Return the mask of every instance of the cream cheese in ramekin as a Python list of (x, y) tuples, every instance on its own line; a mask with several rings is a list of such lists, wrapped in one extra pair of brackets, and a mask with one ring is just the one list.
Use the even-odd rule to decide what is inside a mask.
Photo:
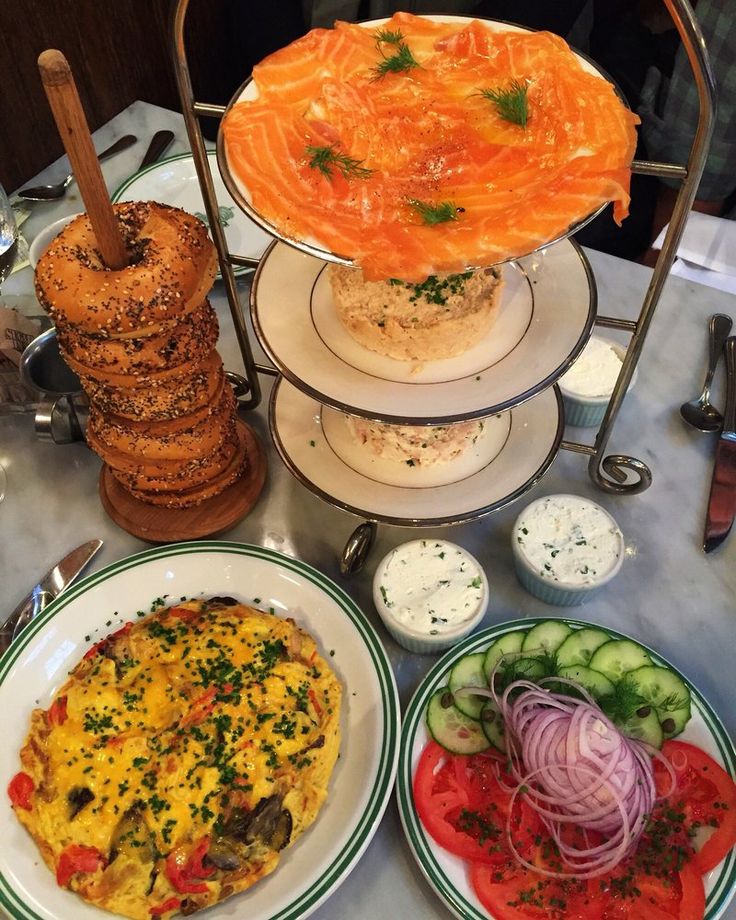
[(479, 611), (487, 602), (487, 583), (484, 573), (475, 558), (458, 546), (447, 541), (427, 539), (411, 541), (401, 545), (386, 556), (377, 569), (374, 581), (374, 599), (384, 620), (388, 618), (413, 633), (434, 636), (453, 632), (476, 617)]
[(577, 360), (560, 380), (560, 387), (565, 391), (577, 396), (588, 399), (609, 397), (612, 393), (622, 365), (622, 358), (614, 343), (592, 336)]
[(517, 551), (538, 577), (544, 580), (570, 586), (581, 586), (597, 584), (608, 577), (620, 563), (624, 548), (622, 534), (612, 517), (600, 506), (581, 497), (570, 495), (553, 495), (538, 500), (527, 507), (517, 520), (513, 537)]

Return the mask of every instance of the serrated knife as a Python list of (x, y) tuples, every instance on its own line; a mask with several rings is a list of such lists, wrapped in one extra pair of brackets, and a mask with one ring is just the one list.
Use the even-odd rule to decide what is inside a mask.
[(5, 620), (0, 627), (0, 652), (4, 651), (30, 621), (78, 577), (102, 546), (103, 540), (94, 539), (84, 543), (63, 557), (32, 589), (29, 593)]
[(726, 371), (726, 403), (724, 413), (724, 424), (717, 444), (705, 529), (703, 548), (706, 553), (710, 553), (724, 541), (730, 532), (736, 513), (736, 336), (730, 336), (726, 341), (724, 348)]

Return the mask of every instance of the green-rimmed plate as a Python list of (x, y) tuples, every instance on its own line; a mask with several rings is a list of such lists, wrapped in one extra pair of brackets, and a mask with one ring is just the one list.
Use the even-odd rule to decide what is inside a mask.
[[(112, 194), (112, 202), (143, 200), (152, 200), (180, 208), (192, 214), (208, 224), (201, 190), (192, 154), (179, 154), (157, 162), (128, 178)], [(238, 207), (226, 189), (217, 167), (215, 151), (208, 151), (208, 158), (219, 211), (219, 219), (224, 231), (229, 251), (236, 255), (259, 259), (272, 239)], [(253, 269), (234, 265), (234, 275), (240, 276)]]
[[(356, 604), (331, 580), (307, 564), (259, 546), (216, 541), (205, 541), (155, 548), (117, 562), (78, 583), (47, 608), (0, 660), (0, 710), (4, 715), (3, 744), (0, 750), (0, 787), (3, 791), (20, 767), (18, 753), (26, 736), (33, 707), (46, 706), (88, 647), (161, 597), (225, 595), (289, 616), (313, 635), (343, 684), (342, 744), (326, 801), (314, 825), (284, 854), (276, 871), (242, 895), (223, 902), (206, 912), (210, 920), (221, 920), (247, 908), (248, 920), (294, 920), (310, 915), (346, 877), (364, 851), (377, 828), (392, 789), (397, 760), (400, 722), (398, 697), (391, 667), (379, 638)], [(3, 844), (0, 848), (0, 910), (19, 920), (84, 920), (111, 916), (57, 886), (52, 873), (46, 868), (33, 841), (13, 815), (6, 795), (0, 795), (0, 825), (3, 829)]]
[[(420, 869), (436, 892), (454, 914), (462, 920), (488, 920), (489, 915), (475, 895), (466, 874), (465, 863), (439, 846), (424, 829), (417, 815), (412, 792), (412, 779), (420, 754), (429, 738), (424, 719), (427, 704), (433, 692), (446, 684), (449, 668), (466, 654), (484, 649), (493, 641), (505, 633), (526, 629), (548, 618), (533, 617), (501, 624), (474, 634), (444, 655), (428, 673), (411, 700), (404, 717), (400, 749), (397, 785), (399, 810), (406, 837)], [(704, 750), (725, 767), (732, 777), (736, 777), (736, 751), (721, 722), (697, 689), (681, 674), (692, 694), (692, 717), (680, 739), (693, 743)], [(724, 912), (736, 889), (736, 849), (705, 878), (706, 898), (705, 920), (715, 920)], [(655, 664), (664, 664), (677, 671), (654, 650), (647, 649)], [(575, 628), (595, 625), (566, 618), (566, 623)], [(631, 638), (606, 627), (600, 626), (614, 638)]]

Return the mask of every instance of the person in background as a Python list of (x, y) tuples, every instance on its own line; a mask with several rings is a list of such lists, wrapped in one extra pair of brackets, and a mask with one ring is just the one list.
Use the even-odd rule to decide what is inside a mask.
[[(698, 0), (695, 13), (703, 32), (717, 87), (717, 104), (714, 131), (709, 153), (692, 210), (732, 219), (736, 218), (736, 11), (732, 0)], [(638, 111), (642, 119), (641, 132), (652, 159), (686, 166), (699, 115), (699, 103), (695, 81), (685, 50), (681, 46), (677, 50), (671, 76), (654, 66), (649, 69), (642, 92)], [(670, 218), (680, 185), (677, 181), (659, 180), (658, 195), (652, 225), (651, 240), (655, 239)], [(647, 264), (653, 264), (656, 253), (650, 250), (641, 259)]]

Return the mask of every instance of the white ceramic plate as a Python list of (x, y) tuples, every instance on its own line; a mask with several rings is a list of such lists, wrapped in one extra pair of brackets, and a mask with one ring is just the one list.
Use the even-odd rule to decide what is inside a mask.
[[(406, 837), (420, 869), (431, 885), (453, 914), (462, 920), (488, 920), (489, 916), (478, 900), (467, 877), (464, 863), (437, 844), (425, 830), (417, 815), (412, 792), (412, 780), (421, 752), (429, 739), (424, 718), (428, 700), (434, 691), (445, 685), (448, 671), (464, 655), (483, 650), (502, 634), (528, 628), (548, 618), (532, 617), (523, 620), (503, 623), (477, 633), (456, 646), (439, 660), (426, 676), (415, 693), (404, 715), (397, 784), (399, 810)], [(680, 739), (691, 742), (704, 750), (725, 767), (732, 777), (736, 777), (736, 752), (722, 724), (698, 690), (681, 674), (692, 694), (692, 717)], [(715, 920), (723, 913), (736, 890), (736, 849), (721, 864), (705, 877), (706, 903), (705, 920)], [(654, 663), (674, 668), (653, 650), (647, 649)], [(564, 619), (573, 628), (594, 626), (578, 620)], [(615, 638), (631, 638), (604, 626), (605, 631)]]
[(366, 456), (356, 463), (355, 449), (334, 434), (343, 424), (335, 411), (321, 405), (281, 378), (272, 389), (270, 412), (271, 433), (281, 458), (295, 477), (315, 494), (332, 504), (368, 519), (392, 524), (433, 526), (471, 520), (496, 510), (519, 498), (541, 478), (556, 456), (563, 432), (563, 418), (558, 390), (554, 387), (507, 413), (510, 418), (491, 419), (485, 464), (473, 470), (476, 459), (472, 456), (470, 466), (453, 460), (443, 468), (430, 468), (426, 474), (416, 467), (408, 471), (418, 473), (412, 485), (402, 468), (400, 479), (396, 469), (402, 464)]
[[(216, 146), (217, 156), (224, 182), (232, 197), (251, 218), (271, 235), (311, 255), (330, 261), (348, 265), (353, 264), (348, 253), (334, 253), (314, 238), (296, 237), (288, 234), (285, 229), (275, 226), (253, 206), (251, 193), (246, 184), (231, 171), (227, 157), (223, 132), (219, 129)], [(251, 101), (258, 98), (260, 92), (250, 76), (237, 91), (227, 107), (226, 112), (242, 101)], [(572, 224), (564, 234), (544, 244), (549, 246), (574, 234), (604, 210), (605, 204)], [(527, 28), (504, 22), (480, 19), (484, 26), (492, 32), (529, 32)], [(575, 52), (583, 69), (609, 82), (610, 78), (585, 56)], [(471, 22), (473, 18), (453, 15), (432, 15), (426, 17), (439, 22), (455, 22), (461, 25)], [(378, 28), (388, 20), (384, 18), (358, 23), (364, 27), (370, 29)], [(622, 102), (626, 103), (622, 93), (614, 86)]]
[[(157, 162), (126, 180), (113, 194), (112, 201), (152, 200), (180, 208), (200, 218), (204, 223), (208, 224), (200, 186), (192, 154), (181, 154)], [(218, 171), (215, 151), (208, 151), (208, 158), (222, 225), (230, 253), (255, 259), (260, 258), (272, 238), (240, 210), (228, 192)], [(253, 269), (233, 266), (234, 274), (240, 275)]]
[[(0, 788), (4, 789), (19, 767), (18, 753), (26, 735), (32, 708), (46, 705), (94, 639), (106, 634), (160, 596), (228, 595), (247, 602), (260, 597), (260, 606), (290, 615), (315, 637), (325, 656), (335, 650), (330, 662), (344, 685), (341, 753), (331, 780), (328, 798), (314, 825), (286, 852), (277, 870), (245, 893), (207, 910), (207, 918), (222, 920), (247, 913), (249, 920), (294, 920), (308, 916), (342, 882), (362, 854), (376, 830), (392, 788), (398, 751), (399, 705), (393, 674), (382, 645), (363, 613), (343, 591), (321, 573), (302, 562), (261, 547), (237, 543), (206, 541), (159, 547), (114, 563), (68, 590), (42, 614), (0, 661), (0, 711), (13, 717), (5, 719), (0, 757)], [(0, 909), (19, 920), (103, 920), (111, 915), (82, 901), (74, 894), (58, 887), (28, 834), (12, 814), (7, 795), (0, 796), (0, 825), (3, 829), (3, 844), (0, 848)]]
[(589, 339), (596, 312), (596, 287), (585, 255), (577, 245), (568, 241), (503, 267), (505, 283), (498, 317), (485, 339), (461, 356), (417, 365), (380, 356), (355, 342), (343, 328), (333, 307), (325, 262), (280, 243), (273, 244), (262, 259), (251, 287), (251, 316), (261, 345), (284, 377), (318, 402), (357, 415), (405, 424), (420, 424), (430, 419), (439, 424), (455, 420), (485, 417), (526, 400), (550, 386), (572, 364)]

